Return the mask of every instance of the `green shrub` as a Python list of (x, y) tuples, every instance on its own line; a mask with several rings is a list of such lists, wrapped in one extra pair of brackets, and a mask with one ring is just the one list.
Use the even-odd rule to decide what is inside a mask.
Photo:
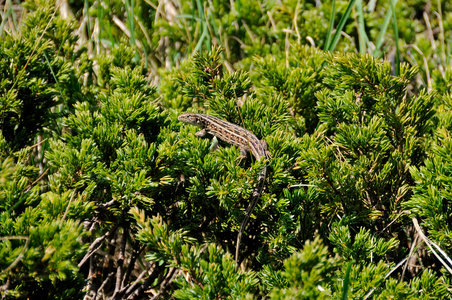
[[(25, 1), (22, 20), (6, 5), (0, 26), (0, 277), (2, 298), (59, 299), (101, 298), (122, 299), (172, 298), (235, 299), (270, 298), (449, 299), (451, 290), (448, 260), (439, 261), (422, 242), (439, 245), (443, 258), (451, 252), (449, 172), (451, 145), (451, 75), (449, 47), (451, 7), (447, 1), (430, 3), (414, 0), (398, 2), (237, 1), (190, 2), (116, 1), (55, 2), (50, 9), (44, 1)], [(239, 162), (240, 149), (215, 139), (202, 139), (194, 134), (200, 129), (180, 123), (176, 116), (185, 111), (210, 114), (246, 128), (267, 142), (270, 155), (264, 188), (243, 235), (237, 265), (233, 259), (238, 231), (265, 162), (250, 158)], [(318, 47), (342, 52), (323, 52)]]

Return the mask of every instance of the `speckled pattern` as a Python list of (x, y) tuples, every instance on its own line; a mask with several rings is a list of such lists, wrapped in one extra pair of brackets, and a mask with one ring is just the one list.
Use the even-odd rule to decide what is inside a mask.
[(196, 134), (199, 136), (203, 136), (207, 133), (212, 135), (230, 144), (238, 146), (240, 148), (243, 155), (249, 152), (258, 160), (263, 157), (267, 157), (265, 148), (262, 142), (251, 132), (239, 126), (209, 115), (193, 113), (184, 113), (179, 116), (178, 119), (183, 122), (200, 127), (202, 130)]
[[(238, 146), (241, 151), (241, 156), (246, 156), (246, 154), (250, 152), (258, 162), (262, 158), (267, 159), (269, 158), (267, 154), (266, 143), (262, 142), (251, 132), (239, 126), (209, 115), (194, 113), (184, 113), (179, 115), (178, 119), (183, 122), (200, 127), (201, 131), (197, 132), (196, 135), (202, 137), (208, 133), (230, 144)], [(242, 235), (247, 225), (250, 216), (263, 190), (268, 164), (268, 160), (259, 174), (259, 175), (257, 184), (241, 224), (237, 237), (235, 258), (236, 266), (236, 270), (239, 266), (239, 249)]]

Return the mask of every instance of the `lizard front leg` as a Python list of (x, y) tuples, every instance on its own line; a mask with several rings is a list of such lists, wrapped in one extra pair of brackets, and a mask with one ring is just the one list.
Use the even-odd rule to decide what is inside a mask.
[(206, 136), (207, 135), (207, 131), (205, 128), (195, 133), (196, 136), (201, 137), (201, 138)]

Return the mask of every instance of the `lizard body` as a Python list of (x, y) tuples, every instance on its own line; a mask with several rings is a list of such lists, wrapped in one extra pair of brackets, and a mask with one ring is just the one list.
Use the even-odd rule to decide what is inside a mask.
[[(220, 119), (206, 114), (190, 113), (184, 113), (179, 115), (178, 119), (183, 122), (200, 127), (202, 129), (195, 135), (202, 137), (208, 133), (228, 143), (239, 147), (241, 152), (241, 157), (246, 157), (246, 154), (250, 152), (258, 162), (261, 158), (268, 159), (266, 147), (266, 143), (261, 141), (251, 132), (239, 126)], [(235, 259), (236, 263), (236, 268), (238, 268), (239, 249), (242, 235), (248, 223), (249, 218), (263, 190), (267, 169), (268, 161), (261, 170), (258, 177), (258, 182), (252, 196), (252, 198), (246, 211), (237, 236)]]

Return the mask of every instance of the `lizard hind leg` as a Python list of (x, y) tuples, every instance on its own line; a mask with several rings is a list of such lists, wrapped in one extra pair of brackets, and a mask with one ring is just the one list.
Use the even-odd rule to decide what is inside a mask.
[(260, 139), (260, 142), (263, 147), (268, 158), (273, 158), (273, 157), (269, 151), (268, 150), (268, 145), (266, 141), (267, 140), (262, 139), (261, 141)]
[(240, 165), (241, 165), (244, 160), (245, 162), (248, 155), (249, 151), (248, 150), (244, 148), (240, 148), (240, 155), (234, 160), (239, 163), (237, 164)]

